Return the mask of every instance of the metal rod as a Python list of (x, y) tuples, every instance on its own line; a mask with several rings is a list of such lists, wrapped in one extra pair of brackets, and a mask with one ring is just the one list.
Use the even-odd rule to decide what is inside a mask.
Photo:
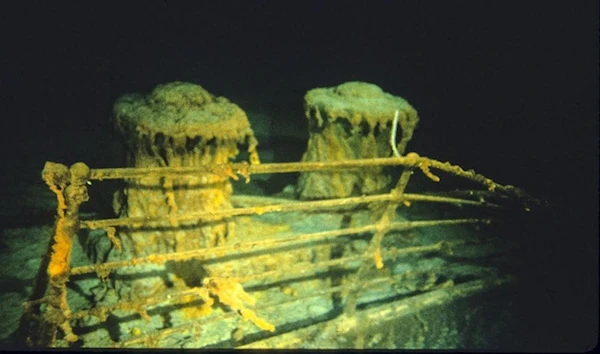
[(353, 280), (351, 282), (354, 286), (347, 295), (347, 300), (344, 312), (350, 316), (354, 314), (356, 309), (357, 299), (358, 294), (364, 282), (364, 277), (366, 273), (371, 267), (371, 263), (365, 260), (367, 257), (374, 257), (375, 264), (377, 268), (382, 268), (383, 264), (380, 252), (381, 243), (386, 233), (389, 231), (391, 222), (396, 212), (397, 207), (404, 201), (404, 191), (408, 183), (413, 172), (411, 168), (405, 168), (400, 177), (395, 188), (391, 191), (392, 201), (386, 205), (384, 212), (376, 224), (376, 231), (371, 240), (363, 256), (363, 260), (358, 270), (353, 276)]
[[(81, 221), (81, 227), (91, 229), (124, 226), (130, 226), (138, 224), (145, 224), (157, 222), (172, 222), (201, 221), (216, 220), (231, 217), (249, 215), (261, 215), (266, 213), (281, 212), (311, 211), (316, 210), (330, 209), (343, 210), (342, 207), (348, 207), (363, 204), (391, 201), (394, 197), (390, 194), (380, 194), (380, 195), (352, 197), (318, 201), (296, 202), (250, 207), (246, 207), (221, 210), (197, 212), (175, 215), (152, 217), (142, 217), (120, 218), (97, 220), (89, 220)], [(462, 205), (470, 205), (481, 207), (499, 208), (500, 206), (490, 203), (454, 198), (415, 194), (405, 194), (404, 200), (412, 202), (429, 202), (448, 203)]]
[[(366, 226), (303, 234), (295, 237), (279, 239), (272, 239), (221, 246), (205, 249), (200, 249), (174, 253), (152, 255), (128, 260), (108, 262), (99, 264), (75, 267), (71, 269), (70, 275), (79, 275), (96, 272), (102, 273), (123, 267), (140, 265), (145, 264), (162, 264), (168, 261), (183, 261), (191, 259), (197, 259), (202, 260), (220, 257), (215, 255), (227, 255), (227, 252), (243, 253), (248, 251), (257, 252), (278, 247), (286, 246), (309, 241), (329, 239), (342, 236), (359, 234), (369, 232), (376, 230), (376, 225), (368, 225)], [(389, 230), (405, 230), (417, 228), (444, 225), (452, 225), (470, 223), (490, 223), (490, 219), (471, 219), (430, 220), (424, 221), (398, 222), (390, 224)]]
[(466, 171), (462, 167), (420, 156), (413, 152), (405, 156), (399, 157), (376, 158), (323, 162), (298, 162), (255, 164), (251, 165), (246, 162), (217, 165), (208, 165), (196, 167), (135, 168), (120, 168), (92, 169), (89, 180), (136, 178), (152, 175), (156, 176), (181, 175), (212, 173), (236, 179), (238, 174), (248, 178), (251, 174), (266, 174), (300, 172), (323, 170), (342, 170), (380, 166), (403, 166), (409, 168), (415, 168), (424, 167), (437, 169), (484, 185), (491, 191), (499, 191), (520, 197), (527, 197), (525, 192), (511, 185), (503, 186), (484, 176), (476, 173), (473, 169)]

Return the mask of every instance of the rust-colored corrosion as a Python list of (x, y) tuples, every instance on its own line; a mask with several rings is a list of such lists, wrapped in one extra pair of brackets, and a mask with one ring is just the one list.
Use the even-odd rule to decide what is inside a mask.
[[(114, 107), (115, 124), (123, 136), (127, 150), (127, 162), (130, 167), (141, 168), (170, 167), (191, 167), (215, 164), (226, 164), (238, 155), (238, 145), (247, 145), (251, 164), (260, 163), (256, 150), (257, 143), (244, 110), (222, 97), (215, 97), (200, 86), (180, 81), (157, 86), (148, 96), (134, 95), (125, 95), (118, 100)], [(230, 209), (232, 189), (228, 173), (201, 173), (193, 175), (165, 176), (150, 174), (127, 181), (127, 186), (121, 195), (115, 199), (114, 208), (120, 216), (152, 218), (161, 215), (176, 215), (192, 211), (209, 211)], [(178, 224), (172, 221), (173, 230), (122, 231), (124, 254), (128, 256), (137, 256), (213, 246), (224, 243), (229, 234), (233, 232), (233, 225), (224, 221), (215, 221), (210, 225)]]
[[(305, 95), (305, 114), (309, 123), (309, 138), (307, 148), (302, 158), (303, 162), (320, 162), (387, 157), (393, 153), (389, 138), (396, 129), (395, 124), (401, 125), (401, 139), (397, 149), (403, 154), (419, 119), (416, 110), (404, 99), (384, 92), (376, 85), (363, 82), (347, 82), (336, 87), (328, 88), (319, 88), (311, 90)], [(298, 192), (301, 199), (314, 199), (378, 193), (389, 188), (390, 177), (381, 166), (368, 170), (333, 172), (307, 172), (302, 174), (298, 182)], [(397, 111), (398, 122), (393, 121)]]
[[(26, 308), (21, 326), (27, 327), (26, 343), (31, 346), (55, 346), (58, 328), (62, 329), (66, 342), (74, 342), (78, 340), (78, 336), (74, 334), (69, 321), (71, 312), (67, 300), (67, 293), (66, 284), (69, 279), (71, 266), (70, 266), (73, 241), (80, 227), (79, 214), (80, 205), (88, 200), (87, 185), (89, 178), (90, 170), (88, 166), (80, 162), (74, 164), (69, 168), (62, 164), (47, 162), (42, 173), (42, 177), (51, 190), (56, 194), (58, 203), (57, 218), (54, 229), (54, 234), (49, 252), (50, 258), (44, 274), (37, 274), (47, 280), (46, 289), (36, 289), (34, 293), (44, 293), (43, 300), (30, 303)], [(40, 307), (46, 304), (45, 311)]]

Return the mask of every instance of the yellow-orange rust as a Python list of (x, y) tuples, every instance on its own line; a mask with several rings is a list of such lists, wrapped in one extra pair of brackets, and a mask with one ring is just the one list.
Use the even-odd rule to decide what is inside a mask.
[(73, 239), (79, 229), (79, 208), (82, 203), (88, 200), (87, 187), (90, 171), (89, 167), (81, 162), (75, 163), (69, 168), (63, 165), (51, 162), (47, 162), (42, 173), (42, 178), (57, 196), (58, 204), (58, 217), (55, 224), (53, 240), (49, 253), (50, 257), (46, 271), (48, 278), (48, 282), (43, 301), (47, 306), (44, 312), (41, 311), (41, 303), (34, 308), (27, 308), (32, 313), (41, 313), (41, 325), (31, 324), (27, 336), (27, 342), (33, 344), (41, 344), (45, 346), (55, 346), (57, 327), (63, 331), (65, 341), (74, 342), (78, 340), (78, 336), (74, 334), (69, 323), (70, 317), (70, 310), (67, 302), (66, 291), (66, 284), (70, 274), (70, 262)]
[[(389, 157), (392, 153), (391, 136), (399, 123), (402, 130), (402, 137), (398, 147), (399, 153), (403, 154), (419, 119), (416, 110), (404, 99), (384, 92), (379, 86), (364, 82), (347, 82), (335, 87), (311, 89), (305, 96), (305, 113), (309, 124), (309, 139), (302, 161), (309, 162), (339, 161), (366, 158)], [(298, 181), (298, 191), (301, 199), (317, 199), (378, 193), (389, 188), (391, 178), (381, 165), (373, 168), (353, 171), (309, 172), (302, 173)]]

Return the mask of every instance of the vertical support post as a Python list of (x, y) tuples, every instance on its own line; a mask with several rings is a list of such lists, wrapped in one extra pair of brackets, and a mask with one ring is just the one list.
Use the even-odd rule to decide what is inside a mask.
[(377, 269), (383, 268), (383, 263), (381, 258), (380, 249), (383, 238), (388, 231), (395, 214), (397, 208), (404, 198), (404, 192), (410, 178), (413, 173), (412, 168), (405, 168), (400, 177), (395, 187), (391, 192), (392, 199), (387, 205), (382, 215), (376, 225), (376, 231), (373, 236), (365, 253), (361, 264), (359, 268), (352, 278), (350, 282), (344, 313), (348, 316), (354, 316), (356, 312), (357, 298), (363, 284), (363, 280), (369, 269), (371, 269), (372, 263), (364, 260), (368, 257), (373, 257)]
[[(87, 183), (89, 178), (90, 170), (88, 166), (80, 162), (74, 164), (69, 168), (61, 164), (47, 162), (42, 173), (43, 178), (52, 191), (56, 193), (58, 201), (57, 217), (52, 245), (49, 250), (50, 258), (46, 272), (48, 281), (44, 298), (34, 311), (42, 316), (32, 316), (33, 320), (37, 317), (38, 323), (30, 323), (26, 341), (29, 346), (36, 346), (53, 347), (55, 344), (58, 326), (62, 330), (68, 343), (78, 341), (78, 336), (73, 333), (69, 322), (70, 310), (67, 302), (66, 285), (69, 278), (71, 255), (73, 240), (79, 229), (79, 208), (81, 204), (89, 199), (87, 191)], [(47, 304), (45, 312), (41, 313), (41, 302)]]

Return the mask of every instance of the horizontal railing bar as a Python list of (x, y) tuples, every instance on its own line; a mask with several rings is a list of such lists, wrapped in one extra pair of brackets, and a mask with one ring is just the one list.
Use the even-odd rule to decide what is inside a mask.
[(334, 170), (341, 169), (362, 168), (385, 165), (392, 166), (409, 166), (414, 162), (404, 157), (397, 158), (393, 157), (388, 158), (361, 159), (324, 162), (298, 162), (264, 163), (251, 165), (245, 162), (225, 164), (203, 165), (192, 167), (163, 167), (141, 168), (113, 168), (91, 169), (90, 180), (118, 179), (131, 178), (138, 178), (151, 175), (157, 177), (173, 175), (190, 175), (206, 173), (212, 173), (219, 174), (225, 171), (230, 171), (234, 173), (242, 173), (242, 171), (252, 174), (265, 174), (284, 173), (303, 172), (319, 170)]
[[(351, 256), (329, 260), (316, 263), (305, 262), (300, 264), (296, 264), (292, 267), (270, 271), (248, 276), (233, 277), (240, 280), (240, 282), (245, 282), (273, 277), (279, 281), (288, 279), (290, 275), (305, 275), (314, 273), (319, 268), (343, 265), (358, 260), (368, 260), (371, 255), (361, 254), (359, 255)], [(395, 249), (389, 249), (382, 251), (384, 257), (386, 258), (415, 253), (423, 253), (427, 252), (440, 251), (453, 245), (461, 244), (464, 242), (453, 242), (441, 241), (434, 244), (423, 246), (417, 246)], [(277, 277), (282, 274), (287, 276), (284, 278)]]
[(169, 167), (147, 168), (117, 168), (91, 169), (89, 180), (136, 178), (152, 175), (156, 177), (174, 175), (184, 175), (208, 173), (212, 173), (236, 179), (238, 174), (248, 178), (252, 174), (266, 174), (300, 172), (305, 172), (325, 170), (342, 170), (380, 166), (401, 166), (413, 168), (420, 168), (431, 178), (431, 174), (426, 172), (430, 167), (482, 184), (492, 191), (497, 190), (512, 194), (521, 195), (525, 193), (511, 185), (503, 186), (482, 175), (478, 174), (473, 170), (464, 170), (460, 166), (423, 157), (414, 152), (401, 157), (393, 157), (349, 160), (322, 162), (291, 162), (255, 164), (251, 165), (246, 162), (214, 165), (205, 165), (194, 167)]
[[(299, 236), (288, 238), (262, 240), (251, 242), (234, 244), (167, 254), (158, 254), (127, 260), (75, 267), (70, 270), (70, 275), (78, 275), (96, 272), (104, 272), (123, 267), (140, 265), (145, 264), (162, 264), (168, 261), (183, 261), (191, 259), (195, 259), (204, 260), (212, 258), (217, 258), (216, 254), (226, 256), (229, 250), (238, 254), (246, 251), (257, 252), (278, 247), (315, 240), (323, 240), (336, 237), (370, 232), (376, 230), (377, 225), (367, 225), (367, 226), (348, 228), (343, 229), (303, 234)], [(470, 223), (487, 223), (492, 222), (488, 219), (449, 219), (447, 220), (436, 220), (418, 221), (398, 222), (390, 224), (390, 230), (402, 230), (441, 225), (450, 225)], [(264, 246), (258, 249), (257, 246)]]
[[(353, 197), (314, 201), (304, 201), (281, 204), (275, 204), (262, 206), (227, 209), (211, 211), (193, 212), (184, 214), (170, 215), (155, 217), (142, 217), (120, 218), (97, 220), (85, 220), (80, 222), (81, 227), (92, 229), (122, 226), (131, 226), (137, 224), (160, 223), (218, 220), (224, 218), (248, 215), (261, 215), (265, 213), (307, 211), (346, 207), (356, 205), (391, 201), (392, 197), (391, 194), (379, 194), (381, 195)], [(454, 198), (415, 194), (404, 194), (404, 200), (411, 202), (432, 202), (471, 205), (481, 207), (499, 208), (500, 206), (490, 203)]]

